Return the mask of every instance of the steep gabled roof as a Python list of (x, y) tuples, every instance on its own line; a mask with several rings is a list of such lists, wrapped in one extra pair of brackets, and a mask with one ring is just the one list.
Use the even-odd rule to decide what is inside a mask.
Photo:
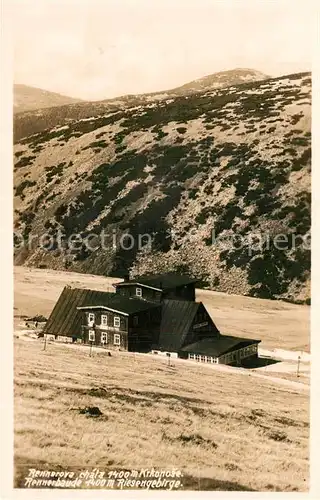
[(193, 320), (198, 310), (200, 303), (190, 301), (170, 300), (164, 300), (162, 303), (162, 316), (158, 346), (161, 350), (177, 352), (183, 344), (184, 339), (190, 328)]
[(77, 307), (81, 310), (98, 309), (102, 309), (109, 310), (127, 315), (137, 313), (143, 311), (148, 310), (155, 307), (160, 307), (160, 304), (139, 299), (126, 297), (117, 294), (113, 294), (109, 297), (105, 297), (101, 303), (94, 305), (88, 305)]
[(195, 343), (185, 346), (180, 350), (184, 352), (210, 356), (218, 357), (228, 352), (246, 347), (250, 345), (255, 344), (260, 342), (260, 340), (251, 339), (224, 335), (221, 335), (217, 337), (213, 337), (205, 338)]
[(48, 334), (66, 336), (81, 335), (81, 310), (92, 309), (106, 309), (127, 315), (161, 306), (155, 303), (133, 298), (123, 297), (114, 293), (85, 289), (73, 289), (65, 287), (60, 296), (44, 328), (43, 333)]
[(187, 285), (199, 281), (188, 276), (174, 273), (167, 273), (165, 274), (161, 274), (147, 275), (139, 277), (119, 283), (114, 284), (115, 287), (127, 285), (139, 285), (144, 286), (155, 289), (161, 291), (168, 290), (180, 286)]
[(81, 315), (77, 309), (77, 307), (87, 305), (97, 305), (102, 303), (109, 298), (114, 295), (113, 293), (86, 289), (73, 289), (69, 287), (65, 287), (53, 309), (42, 333), (65, 336), (80, 335), (81, 331)]

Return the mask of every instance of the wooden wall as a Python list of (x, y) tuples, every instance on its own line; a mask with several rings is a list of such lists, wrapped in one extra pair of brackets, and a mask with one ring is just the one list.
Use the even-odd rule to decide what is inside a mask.
[[(128, 317), (122, 314), (104, 310), (92, 309), (94, 310), (83, 312), (82, 333), (83, 342), (87, 344), (90, 343), (89, 338), (89, 331), (94, 329), (95, 335), (95, 339), (93, 343), (95, 345), (102, 345), (102, 338), (103, 334), (106, 334), (107, 340), (104, 345), (109, 348), (114, 348), (124, 350), (128, 350)], [(88, 325), (89, 312), (95, 314), (94, 325)], [(101, 316), (107, 316), (107, 325), (105, 326), (101, 325)], [(114, 318), (116, 317), (120, 318), (120, 327), (114, 327)], [(120, 335), (120, 345), (116, 345), (114, 341), (115, 339), (114, 335)]]
[[(162, 297), (162, 292), (145, 287), (141, 286), (133, 285), (129, 284), (131, 285), (126, 285), (120, 286), (116, 288), (116, 293), (127, 297), (134, 297), (138, 299), (142, 298), (141, 299), (153, 302), (160, 302)], [(141, 288), (142, 292), (142, 297), (137, 296), (136, 294), (136, 290), (137, 288)]]
[[(173, 288), (169, 290), (165, 290), (164, 292), (158, 291), (144, 286), (140, 286), (133, 284), (124, 285), (116, 287), (116, 293), (117, 293), (123, 296), (141, 298), (153, 302), (159, 302), (164, 299), (173, 299), (182, 300), (195, 301), (195, 287), (194, 282), (190, 284)], [(136, 296), (136, 289), (139, 288), (142, 290), (142, 297)]]
[[(114, 348), (124, 350), (146, 352), (150, 350), (152, 346), (158, 342), (161, 318), (161, 306), (144, 311), (140, 311), (129, 316), (105, 310), (98, 310), (96, 309), (83, 313), (82, 330), (82, 334), (83, 342), (87, 344), (92, 342), (89, 341), (89, 331), (94, 329), (95, 335), (94, 345), (101, 345), (103, 333), (107, 334), (107, 341), (104, 345), (109, 348)], [(95, 317), (94, 325), (88, 325), (89, 313), (93, 313)], [(120, 335), (120, 347), (114, 344), (114, 334)], [(101, 326), (101, 316), (107, 316), (107, 326)], [(114, 326), (114, 317), (120, 317), (120, 328)]]
[(128, 349), (129, 351), (144, 352), (150, 351), (152, 347), (158, 343), (161, 319), (161, 306), (153, 308), (146, 311), (142, 311), (129, 317), (129, 329), (128, 336), (129, 340)]
[(195, 287), (194, 282), (190, 284), (178, 287), (173, 288), (175, 289), (168, 290), (163, 293), (163, 299), (173, 299), (180, 300), (195, 301)]
[(202, 303), (201, 303), (196, 314), (189, 331), (186, 337), (183, 346), (191, 344), (201, 340), (204, 338), (220, 336), (220, 332)]

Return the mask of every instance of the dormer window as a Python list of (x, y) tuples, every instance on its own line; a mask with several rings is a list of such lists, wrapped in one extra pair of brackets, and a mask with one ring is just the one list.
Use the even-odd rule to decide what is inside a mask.
[(142, 288), (138, 287), (136, 289), (136, 296), (141, 298), (142, 296)]

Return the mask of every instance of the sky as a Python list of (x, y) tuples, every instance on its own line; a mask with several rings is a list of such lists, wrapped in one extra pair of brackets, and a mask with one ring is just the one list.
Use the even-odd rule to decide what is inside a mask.
[(311, 54), (314, 14), (311, 0), (62, 0), (8, 0), (7, 7), (10, 11), (14, 51), (14, 81), (79, 98), (91, 100), (169, 89), (216, 72), (242, 67), (255, 69), (271, 76), (275, 76), (311, 70)]

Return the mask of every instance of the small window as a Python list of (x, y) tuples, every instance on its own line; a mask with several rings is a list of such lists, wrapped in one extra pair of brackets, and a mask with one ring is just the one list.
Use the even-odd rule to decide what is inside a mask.
[(114, 345), (120, 345), (120, 336), (119, 334), (115, 334), (114, 337)]
[(106, 344), (107, 342), (107, 333), (103, 332), (102, 334), (101, 332), (101, 342), (102, 344)]
[(138, 326), (138, 316), (134, 316), (133, 319), (133, 324), (134, 326)]
[(101, 326), (107, 326), (107, 315), (102, 315), (101, 318)]
[(138, 297), (142, 297), (142, 289), (140, 288), (136, 288), (136, 296)]
[(119, 328), (120, 326), (120, 317), (116, 317), (115, 315), (114, 320), (114, 326), (115, 328)]
[(89, 324), (93, 324), (95, 320), (95, 316), (94, 313), (89, 313), (88, 316), (88, 322)]
[(89, 330), (89, 340), (90, 342), (94, 342), (95, 340), (95, 334), (94, 330)]

